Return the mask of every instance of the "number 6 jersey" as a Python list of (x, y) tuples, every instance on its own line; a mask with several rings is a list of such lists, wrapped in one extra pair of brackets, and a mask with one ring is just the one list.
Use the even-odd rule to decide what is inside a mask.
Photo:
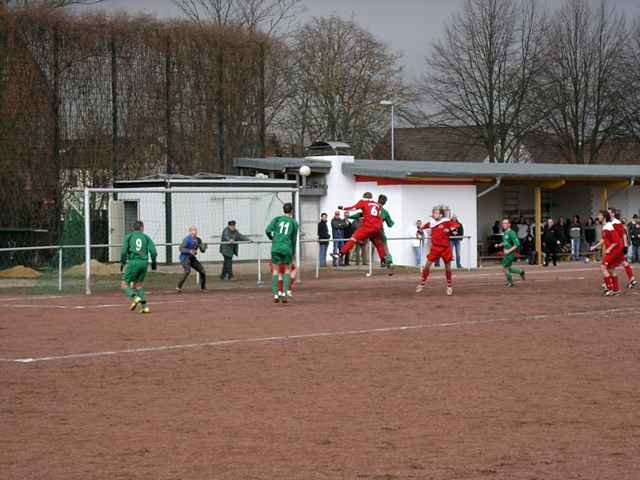
[(381, 229), (383, 221), (381, 213), (382, 207), (377, 202), (370, 200), (361, 200), (353, 206), (344, 208), (345, 211), (357, 210), (361, 210), (363, 215), (363, 226), (371, 227)]

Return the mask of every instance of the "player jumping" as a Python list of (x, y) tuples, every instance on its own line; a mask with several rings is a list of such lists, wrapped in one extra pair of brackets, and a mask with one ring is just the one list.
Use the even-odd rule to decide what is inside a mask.
[(157, 252), (155, 245), (151, 238), (144, 233), (144, 223), (138, 220), (134, 225), (134, 231), (127, 235), (124, 239), (121, 256), (121, 272), (124, 268), (123, 278), (121, 282), (121, 289), (132, 301), (130, 308), (132, 311), (139, 307), (139, 313), (150, 313), (150, 309), (147, 305), (143, 284), (148, 267), (149, 257), (151, 257), (151, 266), (152, 270), (156, 270), (157, 266), (156, 262)]
[(512, 274), (518, 274), (522, 280), (525, 280), (525, 274), (524, 270), (513, 268), (512, 265), (516, 259), (517, 255), (517, 251), (520, 246), (520, 243), (517, 235), (511, 228), (511, 224), (510, 219), (506, 218), (502, 220), (503, 239), (502, 243), (494, 245), (497, 248), (503, 248), (503, 257), (501, 261), (501, 265), (507, 281), (506, 287), (510, 288), (514, 286)]
[[(384, 246), (385, 251), (384, 264), (390, 266), (393, 262), (393, 258), (390, 252), (384, 226), (385, 223), (389, 228), (393, 227), (395, 223), (391, 217), (388, 211), (384, 207), (387, 202), (387, 198), (384, 194), (380, 194), (378, 198), (378, 202), (381, 207), (381, 216), (383, 223), (383, 227), (380, 232), (380, 237)], [(362, 218), (363, 214), (361, 213), (357, 213), (349, 216), (349, 220), (350, 219), (354, 220)], [(390, 270), (389, 275), (392, 274)]]
[(432, 209), (432, 220), (425, 223), (420, 227), (424, 230), (431, 229), (431, 247), (427, 257), (427, 261), (421, 273), (421, 281), (416, 288), (416, 292), (419, 293), (425, 288), (432, 264), (442, 259), (445, 265), (445, 271), (447, 286), (446, 295), (453, 295), (451, 263), (453, 256), (450, 240), (451, 230), (460, 226), (458, 223), (446, 217), (444, 207), (439, 206)]
[(604, 245), (603, 257), (601, 266), (601, 270), (604, 276), (605, 292), (605, 296), (614, 296), (621, 295), (618, 278), (615, 272), (615, 268), (623, 263), (624, 257), (624, 242), (623, 238), (613, 222), (610, 212), (602, 210), (598, 215), (599, 220), (604, 225), (602, 231), (602, 240), (591, 247), (591, 252)]
[(272, 242), (271, 256), (272, 270), (272, 291), (275, 303), (282, 301), (282, 303), (287, 303), (287, 294), (290, 290), (291, 265), (295, 254), (297, 238), (298, 224), (293, 218), (293, 207), (291, 203), (286, 203), (283, 207), (284, 215), (276, 217), (271, 221), (266, 230), (266, 235)]
[(368, 192), (363, 195), (363, 199), (352, 206), (343, 208), (338, 206), (338, 208), (348, 212), (354, 210), (361, 210), (363, 217), (362, 225), (354, 232), (352, 236), (343, 246), (341, 250), (341, 255), (346, 255), (353, 247), (358, 242), (369, 240), (373, 242), (383, 266), (390, 268), (391, 264), (385, 262), (385, 249), (381, 237), (381, 231), (383, 226), (382, 213), (382, 208), (380, 204), (372, 200), (372, 194)]
[(638, 284), (635, 278), (633, 270), (626, 257), (626, 253), (629, 245), (628, 233), (625, 225), (620, 221), (618, 213), (614, 207), (609, 207), (608, 212), (611, 218), (611, 222), (616, 231), (623, 241), (623, 248), (624, 254), (622, 264), (628, 279), (627, 288), (635, 288)]

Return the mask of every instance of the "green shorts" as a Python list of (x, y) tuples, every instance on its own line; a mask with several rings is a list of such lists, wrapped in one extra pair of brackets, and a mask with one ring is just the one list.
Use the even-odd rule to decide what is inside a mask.
[(290, 252), (285, 252), (271, 251), (271, 260), (273, 265), (282, 265), (280, 264), (291, 265), (293, 258), (293, 254)]
[(511, 254), (504, 256), (501, 261), (501, 266), (504, 268), (509, 268), (513, 264), (516, 259), (516, 255), (514, 254)]
[(148, 267), (148, 262), (144, 261), (129, 261), (126, 265), (123, 275), (123, 279), (127, 284), (134, 283), (140, 283), (144, 281)]

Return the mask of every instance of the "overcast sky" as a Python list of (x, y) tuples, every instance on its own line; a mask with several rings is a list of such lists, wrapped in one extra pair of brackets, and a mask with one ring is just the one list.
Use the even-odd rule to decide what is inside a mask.
[[(334, 14), (347, 18), (354, 17), (356, 21), (396, 51), (402, 53), (407, 79), (415, 80), (424, 69), (424, 59), (428, 51), (430, 42), (441, 35), (443, 26), (453, 13), (460, 10), (465, 0), (303, 0), (306, 11), (302, 16), (302, 21), (312, 16), (324, 16)], [(179, 16), (180, 13), (170, 0), (107, 0), (99, 7), (117, 10), (125, 10), (131, 13), (143, 12), (160, 16)], [(630, 17), (640, 16), (640, 0), (609, 0), (610, 4)], [(559, 0), (547, 0), (550, 6), (556, 4)]]

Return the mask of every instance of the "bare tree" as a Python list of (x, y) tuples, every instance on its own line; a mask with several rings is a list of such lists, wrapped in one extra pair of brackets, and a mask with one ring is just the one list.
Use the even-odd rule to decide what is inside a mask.
[(466, 0), (463, 11), (455, 15), (445, 29), (444, 39), (435, 42), (427, 61), (427, 69), (421, 87), (429, 108), (433, 110), (430, 122), (444, 126), (477, 126), (478, 138), (466, 140), (486, 146), (490, 162), (505, 162), (517, 160), (520, 144), (524, 136), (536, 126), (539, 118), (528, 113), (528, 99), (532, 83), (541, 69), (543, 46), (542, 38), (545, 32), (545, 18), (540, 14), (535, 0)]
[(13, 9), (48, 8), (62, 8), (75, 5), (92, 5), (101, 3), (105, 0), (0, 0), (0, 11), (2, 8)]
[(624, 62), (624, 66), (621, 70), (621, 78), (622, 84), (621, 89), (625, 98), (623, 103), (624, 115), (624, 130), (625, 134), (634, 138), (640, 144), (640, 17), (637, 17), (630, 31), (629, 40)]
[(401, 116), (414, 99), (412, 92), (402, 81), (402, 69), (399, 63), (399, 56), (353, 21), (332, 16), (324, 18), (314, 18), (296, 33), (292, 42), (293, 57), (289, 79), (292, 91), (286, 112), (282, 119), (282, 125), (292, 142), (301, 146), (308, 140), (340, 140), (349, 143), (356, 155), (368, 155), (388, 128), (388, 112), (378, 104), (382, 100), (393, 100), (398, 107), (398, 112)]
[(577, 163), (592, 163), (596, 161), (603, 145), (619, 134), (622, 125), (625, 99), (622, 94), (620, 81), (626, 47), (627, 35), (624, 17), (608, 7), (604, 0), (594, 12), (588, 1), (580, 0), (565, 0), (559, 10), (554, 14), (547, 42), (544, 70), (538, 81), (534, 96), (539, 111), (544, 113), (544, 128), (555, 136), (564, 157)]

